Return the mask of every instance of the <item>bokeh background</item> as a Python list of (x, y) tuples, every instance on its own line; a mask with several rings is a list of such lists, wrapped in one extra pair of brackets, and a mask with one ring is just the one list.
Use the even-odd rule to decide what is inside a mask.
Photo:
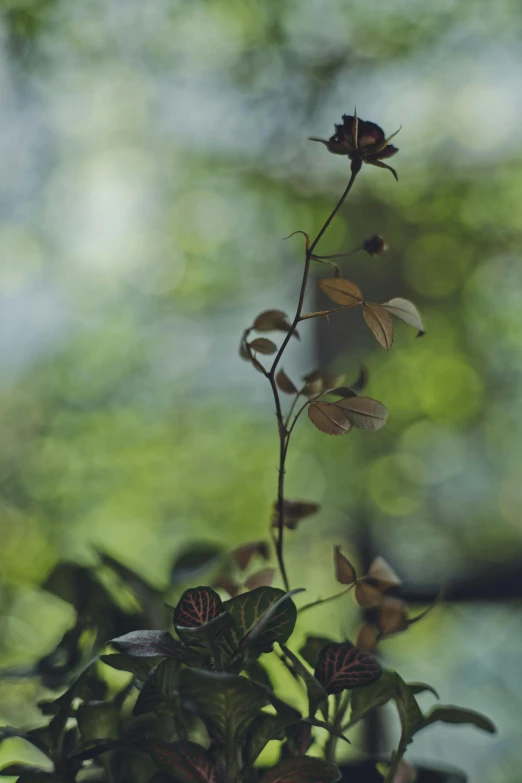
[[(276, 481), (277, 439), (269, 387), (237, 354), (239, 335), (258, 312), (271, 306), (293, 313), (302, 269), (302, 236), (282, 241), (293, 230), (317, 231), (347, 182), (347, 162), (306, 141), (308, 136), (328, 137), (343, 113), (354, 110), (391, 133), (399, 127), (398, 185), (388, 172), (365, 166), (344, 209), (322, 244), (324, 254), (350, 249), (375, 232), (385, 236), (391, 249), (381, 258), (353, 255), (342, 271), (376, 301), (406, 295), (421, 308), (428, 332), (422, 340), (399, 324), (394, 348), (387, 356), (357, 318), (346, 315), (304, 324), (283, 365), (294, 378), (317, 366), (356, 375), (361, 360), (370, 368), (368, 393), (388, 405), (390, 423), (377, 435), (354, 431), (346, 438), (328, 439), (303, 419), (288, 464), (289, 496), (321, 503), (321, 512), (288, 537), (287, 559), (292, 585), (306, 586), (308, 600), (336, 591), (330, 555), (335, 542), (359, 564), (361, 539), (390, 561), (415, 595), (446, 581), (462, 583), (461, 598), (437, 609), (405, 636), (382, 644), (383, 659), (409, 679), (432, 682), (443, 700), (485, 711), (500, 727), (496, 739), (465, 728), (433, 728), (417, 738), (410, 757), (462, 766), (474, 783), (519, 781), (522, 627), (520, 612), (522, 465), (522, 161), (521, 154), (522, 8), (511, 0), (443, 0), (431, 4), (410, 0), (191, 0), (2, 0), (0, 7), (0, 359), (2, 370), (0, 392), (0, 666), (6, 672), (29, 666), (53, 647), (72, 623), (72, 607), (40, 587), (60, 560), (92, 565), (95, 546), (118, 558), (157, 587), (166, 587), (172, 561), (189, 540), (229, 547), (267, 537)], [(37, 721), (32, 702), (41, 696), (41, 683), (7, 674), (0, 682), (0, 723)], [(309, 613), (302, 626), (337, 636), (358, 624), (356, 608), (347, 602)], [(390, 725), (381, 741), (389, 749), (396, 730)], [(322, 302), (311, 283), (307, 307)], [(14, 754), (7, 742), (0, 752), (6, 762)]]

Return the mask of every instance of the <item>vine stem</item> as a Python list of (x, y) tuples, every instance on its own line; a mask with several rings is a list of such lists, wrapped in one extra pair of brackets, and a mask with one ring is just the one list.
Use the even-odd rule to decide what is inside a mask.
[(361, 168), (362, 161), (355, 159), (351, 165), (351, 177), (341, 197), (311, 244), (307, 243), (303, 275), (297, 308), (293, 321), (267, 375), (274, 397), (279, 436), (279, 454), (277, 504), (277, 524), (276, 555), (281, 576), (286, 591), (289, 591), (289, 582), (284, 559), (284, 492), (285, 466), (287, 451), (287, 442), (289, 435), (284, 421), (279, 394), (275, 378), (276, 370), (290, 339), (300, 320), (304, 303), (311, 262), (315, 248), (325, 233), (347, 197)]

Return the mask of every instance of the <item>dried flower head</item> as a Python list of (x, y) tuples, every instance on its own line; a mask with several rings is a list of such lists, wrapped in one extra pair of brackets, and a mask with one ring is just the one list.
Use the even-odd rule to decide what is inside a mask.
[(373, 235), (373, 236), (367, 239), (362, 243), (361, 248), (371, 256), (380, 255), (384, 253), (388, 250), (388, 246), (385, 240), (381, 236), (377, 235)]
[(335, 125), (336, 133), (327, 140), (312, 137), (310, 140), (322, 142), (332, 154), (347, 155), (352, 162), (352, 171), (359, 170), (363, 162), (382, 168), (390, 170), (398, 182), (396, 170), (381, 161), (391, 157), (398, 152), (397, 148), (388, 142), (398, 133), (400, 129), (386, 139), (384, 132), (377, 124), (359, 119), (354, 109), (354, 115), (342, 115), (343, 124)]

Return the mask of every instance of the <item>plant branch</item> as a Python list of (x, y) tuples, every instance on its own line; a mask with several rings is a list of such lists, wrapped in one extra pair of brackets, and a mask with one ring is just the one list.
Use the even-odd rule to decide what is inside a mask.
[(280, 398), (275, 379), (276, 370), (289, 341), (299, 322), (303, 308), (311, 261), (315, 248), (323, 236), (348, 195), (361, 168), (362, 162), (353, 160), (350, 179), (341, 197), (311, 244), (307, 240), (304, 270), (296, 312), (292, 323), (274, 360), (270, 370), (267, 374), (272, 390), (276, 409), (279, 437), (279, 455), (277, 505), (277, 527), (276, 554), (281, 575), (286, 591), (289, 591), (289, 582), (284, 561), (284, 489), (285, 465), (289, 435), (285, 426), (281, 408)]
[(319, 599), (304, 606), (298, 609), (299, 614), (307, 610), (315, 607), (319, 605), (327, 603), (341, 597), (345, 595), (355, 586), (355, 582), (348, 587), (344, 590), (340, 592), (328, 597), (324, 599)]

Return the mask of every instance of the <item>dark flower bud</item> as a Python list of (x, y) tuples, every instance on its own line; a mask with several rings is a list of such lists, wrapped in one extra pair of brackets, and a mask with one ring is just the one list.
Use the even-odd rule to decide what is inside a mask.
[(364, 250), (371, 256), (380, 255), (384, 253), (388, 250), (388, 246), (386, 242), (382, 237), (378, 235), (374, 235), (363, 242), (360, 248)]

